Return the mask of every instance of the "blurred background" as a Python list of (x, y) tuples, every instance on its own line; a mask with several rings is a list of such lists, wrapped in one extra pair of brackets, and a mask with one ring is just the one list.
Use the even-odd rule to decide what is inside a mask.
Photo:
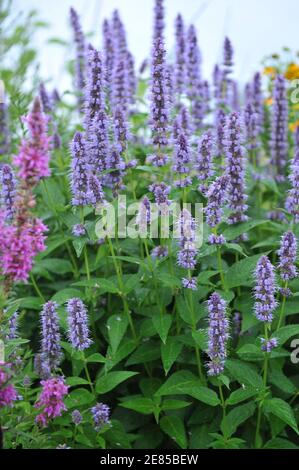
[[(213, 66), (221, 58), (223, 38), (228, 34), (235, 48), (235, 77), (245, 83), (260, 66), (262, 59), (273, 52), (280, 52), (282, 47), (286, 46), (297, 52), (299, 45), (298, 32), (299, 0), (165, 0), (167, 26), (166, 27), (166, 37), (169, 54), (173, 54), (174, 40), (174, 18), (179, 11), (183, 14), (186, 23), (195, 23), (203, 56), (203, 73), (206, 78), (210, 77)], [(65, 62), (70, 59), (68, 51), (53, 41), (49, 42), (49, 38), (60, 38), (67, 41), (71, 39), (69, 24), (69, 9), (72, 5), (80, 15), (85, 33), (95, 32), (90, 41), (96, 46), (101, 46), (101, 32), (103, 19), (111, 14), (116, 7), (119, 11), (127, 29), (129, 47), (135, 56), (136, 64), (140, 65), (144, 58), (148, 57), (151, 46), (153, 7), (153, 0), (14, 0), (15, 10), (26, 11), (33, 9), (40, 11), (40, 18), (49, 23), (49, 27), (38, 32), (35, 38), (40, 54), (41, 67), (40, 72), (44, 79), (50, 79), (54, 86), (64, 89), (69, 88), (68, 77), (64, 72)]]

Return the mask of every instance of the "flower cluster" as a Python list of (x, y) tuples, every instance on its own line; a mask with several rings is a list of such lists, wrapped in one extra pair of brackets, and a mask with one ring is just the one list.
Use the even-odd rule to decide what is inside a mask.
[(68, 393), (68, 387), (65, 383), (64, 378), (60, 377), (54, 377), (47, 380), (41, 381), (42, 389), (41, 393), (37, 402), (35, 405), (36, 408), (42, 408), (42, 412), (38, 414), (36, 418), (36, 422), (43, 427), (47, 426), (50, 420), (56, 417), (61, 416), (63, 411), (66, 411), (66, 407), (63, 400)]
[(285, 281), (293, 279), (298, 275), (297, 269), (295, 265), (297, 256), (297, 241), (295, 235), (290, 231), (285, 233), (282, 237), (280, 247), (278, 251), (279, 260), (278, 269), (280, 272), (280, 277)]
[(73, 298), (67, 302), (68, 324), (68, 331), (69, 339), (74, 349), (81, 350), (87, 349), (90, 346), (92, 342), (89, 336), (88, 319), (87, 310), (84, 304), (81, 299), (77, 298)]
[(276, 290), (274, 268), (271, 263), (267, 256), (262, 256), (259, 260), (257, 264), (255, 273), (256, 279), (256, 285), (254, 291), (256, 301), (254, 305), (254, 308), (256, 316), (260, 321), (267, 322), (271, 323), (273, 319), (273, 312), (277, 305), (275, 298), (275, 294)]
[(217, 376), (223, 372), (227, 353), (226, 345), (229, 338), (229, 322), (226, 313), (226, 302), (217, 293), (213, 293), (210, 297), (208, 301), (209, 326), (208, 331), (208, 353), (210, 360), (207, 365), (208, 367), (208, 374), (212, 376)]
[(109, 424), (110, 412), (110, 407), (105, 404), (101, 403), (97, 403), (94, 407), (91, 408), (91, 411), (94, 423), (95, 429), (97, 431), (99, 431), (105, 424)]

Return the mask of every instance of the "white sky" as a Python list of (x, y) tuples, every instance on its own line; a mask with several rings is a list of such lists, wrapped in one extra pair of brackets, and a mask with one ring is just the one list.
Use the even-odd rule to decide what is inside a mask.
[[(221, 56), (223, 37), (228, 34), (235, 48), (235, 76), (244, 83), (259, 66), (264, 56), (273, 52), (279, 52), (283, 46), (288, 46), (295, 51), (299, 50), (298, 22), (299, 18), (299, 0), (165, 0), (167, 28), (166, 35), (168, 49), (171, 51), (173, 47), (174, 18), (178, 12), (182, 13), (186, 23), (192, 22), (196, 25), (204, 62), (204, 75), (208, 79), (215, 63)], [(63, 74), (63, 68), (66, 57), (60, 46), (47, 45), (46, 40), (50, 37), (70, 38), (69, 19), (69, 7), (73, 6), (81, 16), (85, 32), (95, 31), (96, 35), (92, 42), (96, 46), (100, 46), (100, 35), (103, 18), (110, 15), (115, 8), (119, 9), (127, 30), (129, 46), (135, 56), (138, 65), (149, 55), (151, 45), (153, 0), (15, 0), (16, 7), (23, 10), (34, 8), (40, 11), (40, 17), (50, 23), (50, 28), (40, 33), (36, 39), (36, 45), (40, 50), (41, 72), (45, 79), (51, 78), (53, 85), (62, 90), (69, 85)]]

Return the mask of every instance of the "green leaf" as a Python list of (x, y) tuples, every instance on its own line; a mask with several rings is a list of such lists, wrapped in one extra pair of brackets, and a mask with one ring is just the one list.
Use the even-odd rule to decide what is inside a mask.
[(167, 336), (172, 323), (172, 316), (168, 314), (166, 314), (160, 315), (160, 313), (152, 316), (152, 321), (156, 331), (165, 345), (167, 337)]
[(73, 390), (67, 397), (66, 396), (65, 403), (67, 408), (75, 408), (77, 407), (90, 405), (94, 400), (94, 396), (92, 393), (85, 389), (81, 388)]
[(106, 362), (106, 358), (101, 354), (99, 353), (95, 353), (91, 355), (86, 359), (87, 364), (88, 363), (104, 363)]
[(177, 443), (177, 445), (183, 449), (187, 449), (187, 441), (185, 429), (182, 419), (177, 416), (164, 416), (160, 421), (160, 426), (163, 431), (172, 439)]
[(164, 285), (162, 286), (173, 288), (177, 288), (181, 287), (181, 280), (171, 274), (166, 272), (159, 272), (157, 276), (157, 279)]
[(260, 348), (258, 347), (254, 344), (244, 344), (244, 345), (240, 347), (237, 351), (238, 356), (242, 359), (246, 361), (263, 360), (264, 356), (264, 355)]
[(274, 369), (270, 371), (269, 378), (270, 383), (274, 385), (278, 388), (284, 392), (288, 394), (295, 394), (297, 390), (296, 386), (294, 384), (288, 377), (284, 375), (283, 371), (280, 369)]
[(90, 383), (87, 380), (80, 377), (68, 377), (66, 380), (67, 385), (72, 386), (83, 385), (87, 385)]
[(156, 393), (156, 396), (172, 395), (181, 394), (186, 394), (191, 396), (196, 399), (205, 403), (212, 406), (216, 406), (220, 404), (220, 401), (216, 393), (212, 390), (206, 387), (202, 386), (200, 382), (191, 372), (187, 371), (179, 371), (170, 376), (166, 381), (160, 388)]
[(124, 335), (127, 329), (128, 325), (128, 318), (123, 315), (114, 315), (108, 318), (107, 324), (109, 341), (113, 354), (115, 354)]
[(268, 449), (298, 449), (299, 447), (297, 446), (292, 442), (286, 439), (281, 438), (277, 437), (270, 440), (265, 444), (263, 448)]
[(133, 410), (142, 414), (148, 415), (153, 413), (153, 412), (156, 407), (155, 403), (149, 398), (139, 397), (141, 398), (137, 398), (126, 401), (120, 404), (119, 406)]
[(106, 393), (112, 390), (116, 387), (121, 383), (137, 374), (137, 372), (127, 371), (113, 371), (115, 372), (110, 372), (104, 376), (99, 377), (97, 380), (96, 385), (96, 389), (97, 393), (102, 394)]
[(107, 292), (114, 293), (118, 293), (119, 291), (118, 287), (117, 286), (112, 280), (100, 278), (91, 278), (93, 279), (80, 281), (73, 283), (74, 286), (83, 287), (90, 287), (99, 289), (102, 294)]
[(161, 344), (161, 353), (162, 361), (165, 373), (167, 375), (172, 366), (181, 352), (184, 345), (180, 342), (174, 337), (168, 337), (166, 344)]
[(46, 269), (50, 272), (55, 274), (59, 273), (59, 275), (62, 275), (67, 273), (71, 273), (73, 270), (72, 265), (69, 260), (68, 260), (52, 258), (50, 259), (43, 259), (37, 262), (35, 267)]
[(221, 425), (221, 429), (223, 433), (226, 437), (231, 437), (235, 432), (240, 425), (255, 413), (256, 406), (254, 402), (250, 402), (239, 406), (230, 411), (222, 421)]
[(273, 335), (272, 336), (278, 339), (279, 346), (280, 345), (282, 345), (291, 337), (299, 334), (299, 325), (286, 325), (288, 326), (281, 327), (277, 332), (273, 333)]
[(256, 395), (257, 391), (251, 388), (241, 388), (231, 393), (226, 402), (227, 405), (234, 405), (246, 400)]
[(189, 402), (187, 402), (183, 400), (173, 400), (169, 399), (171, 400), (164, 400), (162, 405), (161, 408), (163, 410), (172, 410), (184, 408), (189, 406), (192, 404)]
[(287, 424), (298, 434), (299, 433), (295, 417), (292, 409), (288, 403), (283, 400), (279, 398), (272, 398), (264, 401), (264, 412), (271, 413)]
[(84, 298), (84, 294), (79, 290), (71, 288), (66, 288), (68, 289), (63, 289), (59, 291), (55, 294), (54, 295), (51, 300), (56, 302), (61, 305), (65, 303), (68, 300), (72, 298)]
[(245, 363), (239, 360), (233, 359), (227, 359), (225, 366), (229, 372), (233, 379), (237, 380), (241, 384), (248, 385), (259, 389), (263, 388), (263, 382), (261, 377), (253, 366)]
[(199, 347), (202, 351), (206, 351), (207, 347), (207, 339), (208, 341), (207, 329), (203, 329), (195, 331), (192, 332), (192, 336), (195, 342)]
[(159, 345), (151, 341), (148, 341), (138, 347), (136, 351), (132, 354), (126, 363), (127, 366), (153, 361), (159, 358), (160, 358), (160, 349)]
[(261, 225), (270, 222), (267, 220), (252, 220), (246, 222), (237, 224), (232, 226), (230, 226), (223, 231), (224, 238), (228, 241), (233, 240), (240, 236), (240, 235), (248, 232), (254, 228)]
[(225, 276), (225, 286), (229, 289), (236, 287), (245, 285), (246, 286), (251, 286), (253, 283), (253, 275), (254, 269), (258, 261), (262, 254), (258, 254), (251, 257), (246, 258), (240, 261), (235, 263), (226, 271)]

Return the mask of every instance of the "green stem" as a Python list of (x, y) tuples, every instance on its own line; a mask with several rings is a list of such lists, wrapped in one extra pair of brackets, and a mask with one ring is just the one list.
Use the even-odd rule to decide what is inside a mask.
[[(260, 440), (260, 429), (262, 414), (262, 402), (260, 402), (258, 411), (257, 424), (255, 438), (255, 448), (259, 448)], [(269, 353), (266, 352), (265, 355), (264, 359), (263, 374), (263, 384), (265, 390), (267, 386), (268, 363), (269, 359)], [(268, 338), (268, 327), (266, 323), (265, 325), (265, 339), (267, 342)]]
[(219, 386), (218, 384), (219, 390), (219, 391), (221, 403), (222, 408), (223, 412), (223, 420), (226, 416), (226, 408), (223, 392), (222, 385), (220, 381), (219, 382)]
[(124, 287), (122, 279), (121, 271), (117, 261), (113, 245), (110, 238), (106, 237), (110, 251), (112, 257), (115, 270), (117, 276), (119, 289), (121, 293), (121, 296), (123, 303), (125, 313), (128, 319), (129, 324), (131, 329), (134, 340), (137, 342), (137, 336), (132, 319), (126, 297), (124, 293)]
[(31, 272), (30, 274), (30, 278), (33, 286), (36, 292), (44, 304), (45, 300), (45, 299), (36, 282), (33, 274)]
[[(221, 248), (218, 244), (217, 246), (217, 255), (218, 269), (220, 273), (220, 277), (223, 290), (225, 291), (227, 290), (226, 288), (224, 274), (222, 259), (221, 254)], [(213, 232), (217, 237), (217, 227), (215, 227), (213, 228)]]
[[(279, 319), (276, 332), (277, 331), (278, 331), (282, 325), (284, 318), (284, 313), (286, 301), (286, 297), (284, 294), (282, 297), (282, 300), (280, 312)], [(288, 285), (288, 281), (285, 281), (284, 288), (285, 289), (287, 289)]]
[(89, 384), (92, 394), (96, 395), (95, 394), (95, 390), (92, 382), (91, 379), (88, 368), (86, 360), (84, 353), (83, 351), (84, 368), (87, 380), (88, 380)]

